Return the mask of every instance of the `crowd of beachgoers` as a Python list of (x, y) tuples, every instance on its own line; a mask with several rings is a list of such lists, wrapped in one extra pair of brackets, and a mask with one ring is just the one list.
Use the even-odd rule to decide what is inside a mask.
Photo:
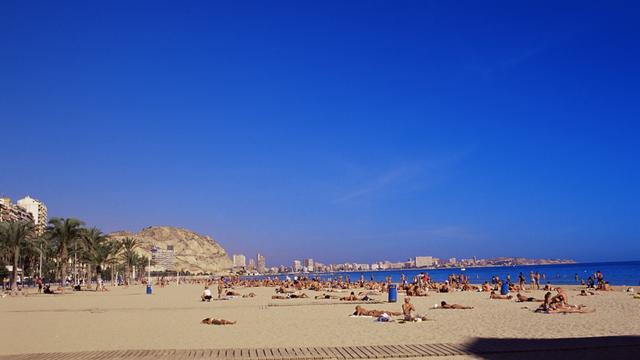
[[(479, 285), (470, 284), (469, 279), (463, 274), (451, 274), (445, 282), (432, 281), (426, 273), (415, 277), (410, 282), (403, 276), (399, 287), (388, 278), (383, 281), (365, 281), (362, 277), (353, 283), (348, 277), (338, 277), (328, 280), (307, 277), (250, 279), (244, 279), (236, 277), (222, 277), (218, 279), (192, 279), (188, 282), (205, 285), (200, 301), (210, 301), (215, 298), (212, 289), (217, 290), (217, 299), (232, 299), (236, 297), (253, 297), (257, 295), (253, 292), (242, 294), (239, 289), (249, 289), (259, 287), (267, 287), (275, 289), (271, 299), (278, 300), (298, 299), (333, 300), (357, 303), (352, 316), (369, 316), (381, 321), (394, 321), (396, 316), (398, 321), (425, 321), (429, 318), (423, 313), (418, 313), (411, 301), (411, 297), (420, 297), (427, 296), (431, 293), (446, 293), (463, 291), (488, 293), (488, 299), (509, 301), (539, 303), (533, 312), (548, 314), (591, 313), (594, 309), (581, 304), (571, 304), (567, 290), (561, 287), (555, 287), (548, 283), (541, 287), (540, 282), (541, 274), (533, 274), (527, 285), (521, 272), (517, 283), (511, 282), (509, 278), (503, 280), (495, 276), (491, 280)], [(578, 296), (594, 296), (606, 291), (615, 291), (604, 279), (602, 273), (598, 272), (592, 277), (597, 280), (582, 285)], [(395, 302), (397, 293), (405, 295), (400, 311), (367, 309), (362, 305), (379, 304), (375, 299), (386, 295)], [(433, 309), (471, 310), (473, 307), (457, 304), (451, 304), (443, 301)], [(231, 320), (207, 318), (201, 322), (208, 324), (225, 325), (236, 323)], [(543, 298), (536, 298), (527, 294), (534, 290), (541, 290), (545, 293)], [(312, 296), (307, 295), (311, 291), (321, 294)], [(624, 290), (633, 294), (633, 287)], [(640, 294), (634, 294), (638, 299)]]

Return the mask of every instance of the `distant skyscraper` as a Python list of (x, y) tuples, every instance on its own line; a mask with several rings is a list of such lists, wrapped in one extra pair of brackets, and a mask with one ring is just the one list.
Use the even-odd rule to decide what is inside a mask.
[(264, 256), (258, 253), (257, 256), (257, 271), (260, 273), (265, 273), (266, 271), (266, 261)]
[(304, 265), (307, 269), (307, 271), (314, 271), (314, 260), (311, 258), (304, 260)]
[(415, 266), (418, 267), (423, 267), (432, 266), (436, 264), (436, 259), (431, 256), (417, 256), (415, 259)]
[(300, 260), (294, 260), (293, 262), (293, 266), (292, 268), (294, 272), (300, 272), (302, 269), (302, 265)]
[(45, 231), (47, 225), (48, 219), (47, 208), (44, 203), (38, 200), (34, 199), (29, 196), (28, 196), (17, 201), (17, 205), (21, 207), (32, 215), (34, 223), (36, 228), (36, 233), (41, 236)]
[(256, 264), (254, 259), (250, 257), (248, 265), (247, 270), (252, 272), (256, 270)]
[(246, 259), (245, 255), (241, 254), (233, 254), (233, 267), (236, 268), (246, 268)]

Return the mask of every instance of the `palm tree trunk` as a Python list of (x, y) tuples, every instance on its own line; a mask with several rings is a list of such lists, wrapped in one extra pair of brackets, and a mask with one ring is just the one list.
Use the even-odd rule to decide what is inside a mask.
[(62, 250), (61, 257), (61, 270), (62, 286), (63, 292), (66, 284), (66, 280), (68, 273), (68, 251), (65, 246)]
[(11, 289), (14, 294), (17, 294), (17, 271), (19, 258), (20, 248), (19, 246), (15, 246), (14, 249), (13, 265), (12, 272), (12, 276)]

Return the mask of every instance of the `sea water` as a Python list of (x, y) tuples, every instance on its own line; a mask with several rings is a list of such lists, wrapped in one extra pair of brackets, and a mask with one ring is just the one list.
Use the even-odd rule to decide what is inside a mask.
[[(352, 282), (358, 281), (362, 276), (366, 280), (384, 281), (389, 275), (393, 282), (399, 282), (403, 273), (408, 281), (412, 281), (415, 276), (421, 273), (428, 273), (429, 277), (436, 281), (445, 281), (451, 274), (465, 274), (471, 283), (478, 284), (491, 280), (493, 276), (497, 276), (501, 279), (505, 279), (509, 275), (513, 283), (517, 283), (520, 272), (524, 275), (526, 283), (529, 283), (529, 275), (531, 271), (541, 273), (540, 284), (548, 283), (563, 285), (579, 284), (582, 279), (586, 282), (588, 277), (599, 271), (603, 272), (604, 280), (613, 285), (640, 286), (640, 261), (632, 261), (630, 262), (609, 262), (542, 265), (506, 266), (486, 267), (467, 267), (464, 271), (460, 268), (428, 269), (407, 269), (376, 271), (359, 271), (303, 274), (299, 276), (317, 277), (323, 280), (335, 279), (342, 277), (344, 281), (348, 275)], [(283, 279), (287, 275), (277, 275)], [(576, 274), (579, 279), (576, 283)]]

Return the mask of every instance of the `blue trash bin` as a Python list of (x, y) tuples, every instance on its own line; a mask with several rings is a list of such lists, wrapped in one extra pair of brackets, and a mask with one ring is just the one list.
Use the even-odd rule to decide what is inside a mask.
[(397, 302), (397, 286), (394, 284), (389, 284), (388, 287), (388, 302)]
[(146, 289), (146, 293), (147, 295), (151, 295), (152, 293), (152, 287), (149, 283), (149, 285), (147, 285)]
[(505, 282), (502, 283), (501, 291), (501, 295), (508, 295), (509, 293), (509, 283), (505, 281)]

